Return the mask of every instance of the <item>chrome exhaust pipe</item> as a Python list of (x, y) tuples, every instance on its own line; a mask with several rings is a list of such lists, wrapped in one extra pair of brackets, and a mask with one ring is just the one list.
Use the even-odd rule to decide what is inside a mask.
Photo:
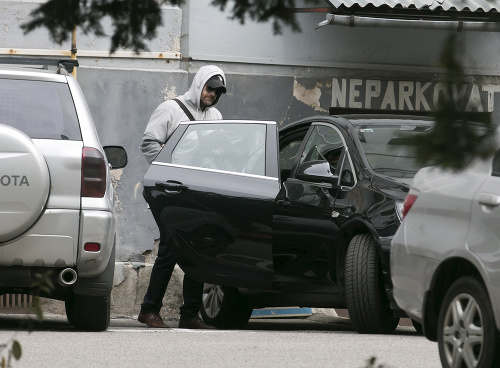
[(57, 280), (60, 286), (67, 287), (75, 283), (77, 279), (77, 274), (75, 270), (71, 268), (66, 268), (59, 273)]

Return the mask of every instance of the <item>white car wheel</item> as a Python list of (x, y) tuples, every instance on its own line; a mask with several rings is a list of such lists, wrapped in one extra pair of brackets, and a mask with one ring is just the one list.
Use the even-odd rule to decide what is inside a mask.
[(446, 368), (451, 367), (473, 367), (482, 368), (498, 366), (500, 352), (496, 348), (499, 344), (499, 338), (489, 297), (482, 283), (471, 277), (463, 277), (456, 281), (448, 291), (443, 301), (440, 312), (438, 326), (438, 338), (439, 350), (442, 366)]

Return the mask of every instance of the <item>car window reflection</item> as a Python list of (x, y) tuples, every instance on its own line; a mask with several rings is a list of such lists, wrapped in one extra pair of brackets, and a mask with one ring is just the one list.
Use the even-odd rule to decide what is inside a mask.
[(212, 124), (194, 124), (188, 127), (172, 153), (172, 162), (176, 164), (201, 168), (257, 175), (265, 175), (265, 148), (266, 126), (262, 124)]

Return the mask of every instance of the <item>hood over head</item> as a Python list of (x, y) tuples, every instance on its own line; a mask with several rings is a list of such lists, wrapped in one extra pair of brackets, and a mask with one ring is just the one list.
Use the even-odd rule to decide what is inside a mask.
[[(204, 87), (208, 80), (215, 76), (219, 75), (222, 78), (217, 78), (217, 87), (223, 87), (224, 94), (226, 90), (226, 79), (223, 71), (219, 67), (212, 65), (207, 65), (200, 68), (196, 74), (193, 80), (190, 88), (188, 92), (184, 95), (187, 101), (197, 108), (197, 109), (201, 109), (200, 104), (201, 93)], [(216, 105), (219, 101), (220, 95), (217, 95), (215, 102), (211, 106), (206, 108), (208, 109)]]

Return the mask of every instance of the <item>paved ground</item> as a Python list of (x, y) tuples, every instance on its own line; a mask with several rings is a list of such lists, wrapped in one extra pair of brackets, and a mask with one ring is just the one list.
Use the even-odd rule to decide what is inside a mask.
[[(437, 344), (416, 333), (413, 327), (399, 326), (393, 334), (382, 335), (358, 334), (353, 330), (348, 318), (316, 314), (307, 318), (288, 318), (252, 319), (243, 330), (188, 330), (176, 328), (178, 324), (175, 320), (167, 321), (171, 329), (150, 329), (133, 318), (113, 318), (107, 332), (79, 332), (69, 325), (64, 315), (46, 315), (43, 323), (34, 325), (30, 333), (24, 328), (19, 330), (19, 323), (26, 315), (0, 315), (0, 344), (16, 339), (22, 346), (22, 359), (12, 363), (13, 368), (103, 368), (135, 368), (139, 367), (158, 368), (170, 367), (183, 368), (199, 367), (214, 368), (229, 367), (250, 368), (271, 367), (275, 368), (304, 367), (366, 368), (370, 367), (399, 368), (440, 368)], [(377, 357), (376, 365), (368, 365), (368, 359)]]

